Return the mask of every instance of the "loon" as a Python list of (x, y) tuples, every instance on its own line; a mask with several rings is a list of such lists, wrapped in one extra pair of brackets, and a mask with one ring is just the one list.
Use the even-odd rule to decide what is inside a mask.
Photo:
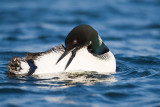
[(51, 73), (66, 72), (87, 71), (93, 71), (99, 73), (115, 73), (116, 71), (116, 61), (114, 56), (107, 46), (105, 45), (95, 29), (93, 28), (89, 25), (79, 25), (71, 30), (71, 31), (67, 36), (65, 40), (65, 45), (64, 47), (61, 43), (59, 46), (56, 46), (49, 50), (45, 52), (33, 53), (27, 53), (26, 56), (22, 57), (18, 57), (16, 56), (11, 59), (8, 65), (8, 73), (11, 74), (17, 74), (34, 75)]

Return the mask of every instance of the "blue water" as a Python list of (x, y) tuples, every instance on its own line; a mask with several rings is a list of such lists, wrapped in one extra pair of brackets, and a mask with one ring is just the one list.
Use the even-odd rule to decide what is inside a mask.
[[(54, 106), (52, 107), (62, 106), (66, 106), (70, 107), (75, 106), (99, 107), (110, 106), (125, 106), (156, 107), (160, 106), (160, 0), (78, 0), (80, 1), (70, 0), (65, 1), (59, 0), (0, 0), (0, 106), (9, 107), (24, 107), (28, 106), (35, 107)], [(42, 78), (37, 76), (25, 77), (13, 77), (7, 75), (7, 66), (10, 59), (14, 56), (23, 56), (28, 52), (39, 52), (47, 50), (60, 43), (64, 43), (64, 39), (71, 29), (80, 24), (88, 24), (95, 28), (105, 43), (115, 55), (117, 63), (117, 73), (109, 76), (105, 75), (80, 74), (76, 76), (68, 76), (68, 78), (54, 77), (44, 77)]]

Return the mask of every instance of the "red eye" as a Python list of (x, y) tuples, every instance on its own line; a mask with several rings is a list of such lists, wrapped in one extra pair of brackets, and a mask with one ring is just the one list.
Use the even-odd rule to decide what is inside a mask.
[(74, 40), (73, 43), (74, 45), (77, 44), (77, 40)]

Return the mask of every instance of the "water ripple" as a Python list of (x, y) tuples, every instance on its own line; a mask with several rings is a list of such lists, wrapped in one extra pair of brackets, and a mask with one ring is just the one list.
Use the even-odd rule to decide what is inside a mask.
[[(0, 0), (0, 80), (0, 98), (1, 106), (45, 106), (95, 106), (99, 107), (102, 106), (145, 106), (160, 106), (160, 96), (160, 72), (159, 68), (160, 60), (159, 49), (160, 43), (160, 25), (159, 21), (160, 17), (160, 0), (102, 0), (98, 1), (96, 0), (78, 1), (70, 0), (66, 1), (58, 0), (39, 0), (38, 2), (35, 0)], [(46, 75), (29, 77), (23, 76), (16, 77), (7, 75), (7, 66), (10, 59), (14, 56), (23, 56), (28, 52), (39, 52), (44, 51), (60, 43), (64, 43), (65, 38), (71, 29), (80, 24), (88, 24), (94, 27), (107, 45), (114, 54), (117, 62), (117, 74), (108, 75), (103, 75), (88, 73), (69, 74), (53, 75)]]
[(125, 98), (130, 96), (129, 95), (123, 92), (124, 93), (116, 92), (108, 92), (104, 94), (106, 96), (110, 98), (111, 99), (120, 99), (118, 100), (123, 99)]
[(13, 94), (11, 93), (20, 94), (27, 94), (29, 92), (24, 90), (25, 89), (13, 88), (1, 88), (0, 90), (0, 94)]

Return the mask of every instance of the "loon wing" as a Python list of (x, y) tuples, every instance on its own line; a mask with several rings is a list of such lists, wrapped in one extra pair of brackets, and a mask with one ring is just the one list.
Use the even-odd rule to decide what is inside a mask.
[(28, 53), (24, 56), (26, 57), (19, 57), (15, 56), (12, 58), (11, 59), (8, 65), (8, 73), (11, 74), (21, 74), (32, 75), (37, 68), (36, 64), (35, 66), (35, 61), (40, 57), (47, 54), (54, 53), (64, 52), (65, 49), (63, 45), (61, 44), (58, 46), (56, 46), (45, 52), (33, 53)]

